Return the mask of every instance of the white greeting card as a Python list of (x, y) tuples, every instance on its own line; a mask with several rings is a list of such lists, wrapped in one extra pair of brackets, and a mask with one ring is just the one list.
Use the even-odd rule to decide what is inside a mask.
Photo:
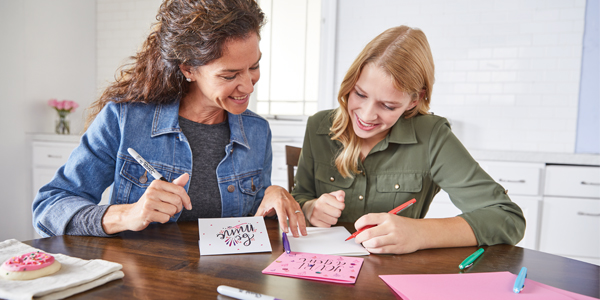
[(212, 218), (198, 219), (199, 233), (199, 243), (200, 255), (214, 255), (263, 252), (271, 252), (272, 250), (268, 234), (263, 217), (242, 217), (238, 218)]
[(344, 240), (352, 234), (343, 226), (335, 226), (330, 228), (310, 227), (306, 227), (308, 235), (295, 238), (289, 233), (288, 236), (291, 251), (296, 252), (316, 253), (320, 254), (329, 255), (356, 256), (368, 255), (370, 254), (361, 244), (357, 244), (354, 239), (347, 241)]

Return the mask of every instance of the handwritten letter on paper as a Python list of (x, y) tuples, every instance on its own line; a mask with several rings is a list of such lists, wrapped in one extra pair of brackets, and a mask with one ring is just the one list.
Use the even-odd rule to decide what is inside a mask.
[(210, 218), (198, 220), (199, 228), (199, 241), (200, 255), (208, 255), (231, 254), (241, 253), (270, 252), (272, 251), (263, 217), (245, 217), (241, 218)]

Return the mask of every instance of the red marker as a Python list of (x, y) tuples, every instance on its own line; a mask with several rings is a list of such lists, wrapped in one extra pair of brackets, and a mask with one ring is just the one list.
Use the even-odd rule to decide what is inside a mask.
[[(387, 213), (393, 214), (397, 214), (403, 210), (416, 203), (416, 199), (413, 198), (413, 199), (406, 202), (397, 207)], [(356, 237), (359, 234), (365, 230), (377, 226), (375, 225), (367, 225), (360, 229), (354, 233), (348, 238), (344, 241), (347, 241), (351, 239)]]

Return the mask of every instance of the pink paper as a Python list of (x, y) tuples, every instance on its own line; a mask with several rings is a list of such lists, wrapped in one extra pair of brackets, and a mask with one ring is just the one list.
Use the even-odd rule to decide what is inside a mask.
[(577, 299), (570, 295), (558, 292), (553, 289), (532, 280), (526, 279), (524, 288), (518, 295), (512, 291), (517, 275), (507, 272), (492, 272), (490, 273), (446, 274), (391, 275), (380, 275), (379, 277), (404, 300), (427, 299), (442, 299), (449, 300), (456, 299), (467, 300), (471, 299), (476, 300), (482, 299), (491, 300), (496, 300), (515, 299), (522, 300), (526, 299), (561, 300)]
[(292, 252), (288, 254), (285, 252), (261, 272), (267, 274), (315, 280), (351, 284), (355, 283), (363, 263), (364, 259), (356, 257), (349, 257), (299, 252)]

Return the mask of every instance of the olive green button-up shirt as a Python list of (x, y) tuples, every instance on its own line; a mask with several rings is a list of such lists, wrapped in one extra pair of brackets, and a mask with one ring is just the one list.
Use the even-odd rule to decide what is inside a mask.
[(335, 166), (334, 159), (341, 147), (341, 143), (330, 139), (329, 132), (332, 122), (333, 110), (319, 112), (309, 118), (292, 194), (301, 206), (325, 193), (341, 190), (345, 191), (345, 208), (338, 220), (342, 222), (354, 222), (364, 214), (386, 212), (413, 198), (417, 200), (415, 204), (404, 210), (398, 215), (414, 218), (424, 218), (435, 195), (442, 188), (448, 193), (452, 201), (463, 213), (459, 216), (465, 219), (474, 231), (479, 245), (508, 244), (516, 244), (522, 239), (525, 228), (525, 219), (519, 206), (512, 202), (501, 185), (497, 183), (482, 169), (452, 132), (447, 119), (433, 115), (421, 115), (408, 119), (400, 118), (390, 131), (386, 138), (377, 144), (359, 165), (360, 174), (356, 174), (353, 178), (343, 178)]

